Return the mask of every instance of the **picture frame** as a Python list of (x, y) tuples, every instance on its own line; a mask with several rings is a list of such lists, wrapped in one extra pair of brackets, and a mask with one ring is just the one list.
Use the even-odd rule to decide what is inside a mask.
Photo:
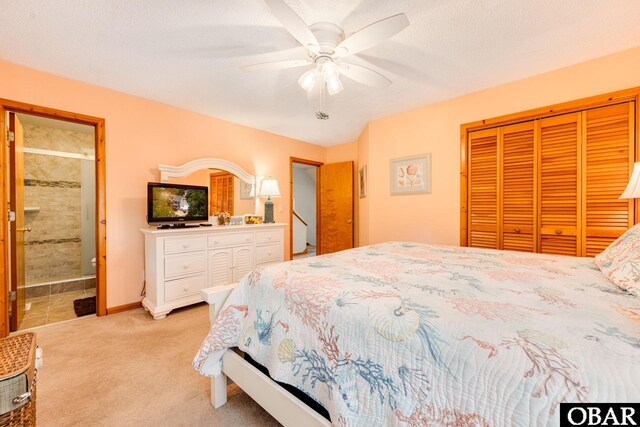
[(358, 175), (359, 198), (365, 198), (367, 194), (367, 165), (363, 165), (363, 166), (359, 168)]
[(245, 182), (241, 180), (239, 180), (240, 186), (240, 193), (239, 197), (243, 200), (247, 200), (254, 199), (254, 184), (250, 184)]
[(403, 195), (410, 194), (431, 193), (431, 153), (391, 159), (390, 164), (390, 189), (391, 195)]

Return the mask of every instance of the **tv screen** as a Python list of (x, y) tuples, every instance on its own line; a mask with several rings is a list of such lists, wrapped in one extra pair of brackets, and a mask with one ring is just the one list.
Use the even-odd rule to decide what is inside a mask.
[(208, 187), (178, 184), (158, 183), (148, 182), (147, 203), (147, 220), (149, 224), (163, 222), (171, 222), (176, 223), (194, 221), (208, 221)]

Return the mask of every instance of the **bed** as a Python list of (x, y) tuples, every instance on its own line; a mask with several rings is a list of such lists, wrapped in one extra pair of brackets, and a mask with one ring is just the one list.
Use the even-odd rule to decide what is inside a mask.
[(282, 403), (293, 398), (255, 373), (233, 349), (239, 349), (267, 368), (272, 379), (294, 386), (326, 408), (334, 425), (346, 426), (499, 425), (558, 425), (560, 402), (639, 402), (640, 396), (640, 299), (610, 282), (591, 259), (398, 242), (390, 242), (260, 268), (245, 276), (239, 284), (205, 290), (204, 296), (211, 305), (212, 327), (192, 363), (202, 375), (212, 376), (212, 403), (218, 407), (226, 401), (226, 374), (285, 425), (330, 425), (303, 405)]

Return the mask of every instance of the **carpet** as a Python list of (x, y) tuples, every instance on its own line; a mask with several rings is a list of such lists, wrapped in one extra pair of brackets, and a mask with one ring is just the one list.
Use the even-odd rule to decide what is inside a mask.
[(217, 410), (210, 405), (210, 379), (198, 374), (190, 365), (209, 328), (208, 305), (202, 304), (172, 311), (164, 320), (155, 320), (141, 308), (102, 317), (89, 316), (32, 329), (37, 335), (37, 342), (44, 352), (43, 367), (38, 373), (37, 406), (38, 427), (77, 426), (250, 426), (270, 427), (280, 425), (247, 395), (234, 385), (229, 386), (228, 403)]
[(74, 303), (74, 311), (77, 317), (80, 317), (96, 313), (96, 297), (96, 296), (79, 299), (74, 300), (73, 305)]

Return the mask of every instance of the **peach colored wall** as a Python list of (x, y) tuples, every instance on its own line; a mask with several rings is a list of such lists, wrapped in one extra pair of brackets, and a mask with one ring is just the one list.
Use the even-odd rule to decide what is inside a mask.
[(365, 197), (361, 198), (358, 198), (358, 245), (361, 246), (370, 244), (369, 228), (370, 220), (369, 209), (371, 197), (370, 187), (371, 183), (371, 164), (369, 154), (369, 125), (367, 125), (357, 140), (358, 148), (357, 152), (358, 158), (358, 164), (362, 166), (367, 165), (367, 174), (366, 181), (367, 193)]
[[(279, 180), (283, 197), (275, 200), (275, 216), (277, 221), (288, 222), (289, 196), (287, 183), (289, 179), (289, 156), (325, 161), (327, 148), (306, 143), (129, 95), (42, 72), (0, 60), (0, 97), (23, 102), (100, 117), (106, 119), (106, 162), (107, 246), (107, 308), (139, 301), (143, 282), (143, 239), (139, 229), (146, 226), (146, 182), (158, 180), (157, 163), (180, 165), (195, 158), (208, 157), (219, 157), (236, 163), (250, 172), (265, 176), (270, 175)], [(285, 254), (289, 254), (288, 239), (285, 239)]]
[[(465, 123), (633, 87), (640, 86), (640, 47), (608, 56), (435, 104), (371, 122), (368, 129), (359, 140), (359, 163), (369, 165), (369, 195), (360, 206), (360, 229), (362, 244), (391, 240), (402, 240), (451, 244), (459, 244), (460, 168), (460, 125)], [(432, 194), (390, 196), (389, 161), (393, 158), (417, 154), (432, 152)]]

